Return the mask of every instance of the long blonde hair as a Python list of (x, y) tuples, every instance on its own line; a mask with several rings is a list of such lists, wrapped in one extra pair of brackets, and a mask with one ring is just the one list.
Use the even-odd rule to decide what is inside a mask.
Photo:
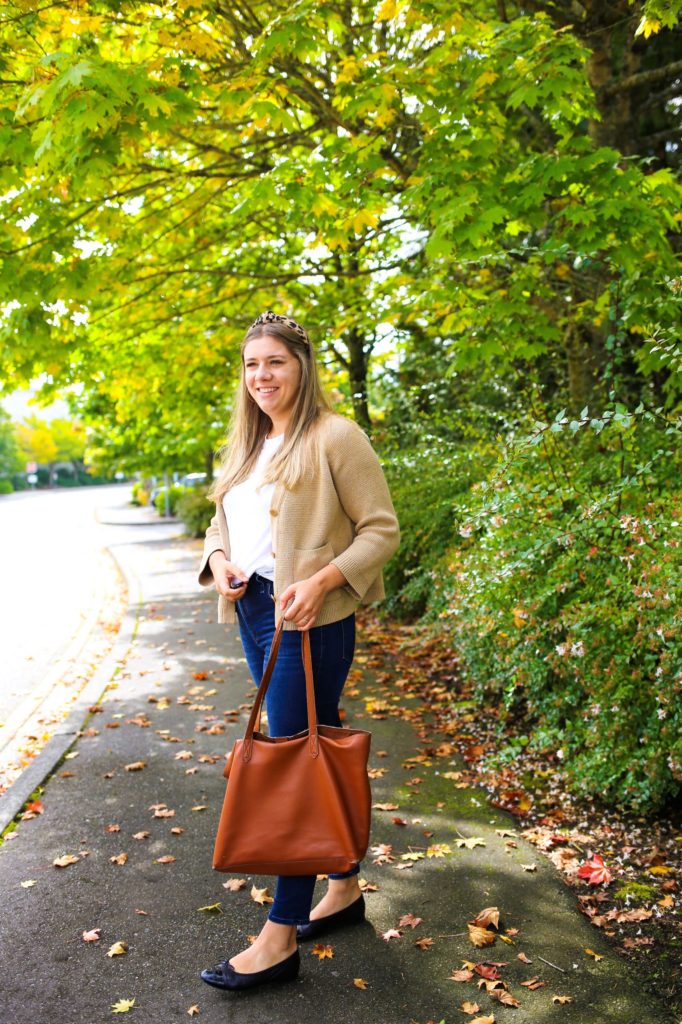
[(262, 336), (272, 336), (283, 343), (300, 364), (301, 374), (298, 393), (281, 446), (266, 468), (262, 482), (281, 482), (289, 489), (293, 489), (302, 477), (314, 471), (316, 447), (316, 427), (322, 415), (332, 409), (322, 388), (312, 346), (284, 323), (272, 322), (256, 325), (248, 330), (241, 347), (241, 373), (236, 402), (229, 429), (227, 442), (219, 454), (222, 462), (221, 470), (208, 493), (208, 499), (218, 502), (229, 489), (249, 476), (256, 464), (264, 440), (272, 426), (271, 420), (260, 408), (248, 392), (245, 381), (244, 350), (249, 341)]

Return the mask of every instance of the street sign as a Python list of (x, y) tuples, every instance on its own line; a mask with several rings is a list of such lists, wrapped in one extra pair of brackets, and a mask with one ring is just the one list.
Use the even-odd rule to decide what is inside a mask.
[(26, 473), (33, 474), (37, 472), (38, 466), (37, 462), (28, 462), (26, 465)]
[(27, 479), (28, 483), (32, 485), (36, 483), (38, 481), (38, 477), (35, 473), (32, 473), (28, 474)]

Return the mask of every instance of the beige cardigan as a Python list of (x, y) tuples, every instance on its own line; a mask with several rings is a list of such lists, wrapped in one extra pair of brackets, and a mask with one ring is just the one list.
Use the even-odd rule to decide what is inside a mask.
[[(385, 597), (382, 568), (397, 549), (399, 542), (399, 527), (384, 475), (377, 457), (367, 437), (355, 423), (337, 414), (324, 414), (319, 430), (319, 461), (316, 473), (289, 492), (280, 484), (276, 485), (270, 509), (275, 560), (274, 599), (291, 584), (307, 578), (329, 564), (337, 565), (348, 583), (327, 595), (315, 624), (320, 626), (351, 615), (359, 603), (370, 603)], [(230, 546), (227, 523), (222, 501), (218, 501), (216, 511), (207, 530), (198, 581), (205, 586), (214, 582), (208, 560), (213, 551), (222, 550), (230, 560)], [(236, 623), (235, 604), (219, 594), (218, 620), (224, 623)], [(286, 622), (284, 629), (296, 629), (295, 624)], [(276, 620), (281, 613), (276, 599)]]

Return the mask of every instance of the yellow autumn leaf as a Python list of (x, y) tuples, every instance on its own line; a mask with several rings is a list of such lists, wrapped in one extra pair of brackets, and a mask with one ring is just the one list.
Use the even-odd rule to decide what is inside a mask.
[(222, 913), (222, 909), (220, 901), (209, 905), (206, 905), (198, 908), (198, 911), (205, 912), (213, 912)]
[(360, 989), (365, 990), (368, 985), (368, 980), (361, 978), (354, 978), (353, 981), (354, 986)]
[(25, 888), (29, 888), (35, 885), (36, 883), (37, 885), (36, 880), (27, 880), (20, 883), (21, 887)]
[(493, 944), (495, 940), (495, 933), (486, 928), (482, 928), (468, 923), (469, 938), (473, 945), (477, 947), (482, 947)]
[(108, 957), (112, 957), (122, 955), (126, 953), (128, 949), (128, 944), (124, 941), (117, 941), (110, 947), (106, 954)]
[(269, 895), (267, 887), (259, 889), (253, 884), (250, 894), (252, 900), (262, 905), (268, 904), (274, 902), (273, 898)]
[(635, 37), (643, 35), (646, 40), (652, 35), (658, 33), (661, 28), (661, 23), (658, 19), (650, 18), (644, 15), (635, 33)]
[(119, 1000), (111, 1006), (112, 1012), (117, 1013), (121, 1013), (128, 1012), (135, 1005), (135, 997), (132, 1000), (124, 999)]
[(375, 21), (382, 21), (391, 20), (396, 17), (398, 10), (396, 0), (383, 0), (378, 9), (375, 16)]
[(54, 860), (53, 865), (61, 868), (77, 862), (80, 859), (77, 855), (67, 854), (61, 857)]

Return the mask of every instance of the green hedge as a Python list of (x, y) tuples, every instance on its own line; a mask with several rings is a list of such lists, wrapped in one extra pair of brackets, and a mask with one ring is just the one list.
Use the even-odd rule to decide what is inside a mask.
[(195, 537), (203, 537), (212, 517), (215, 512), (215, 502), (209, 502), (205, 496), (205, 491), (198, 489), (186, 490), (177, 502), (176, 513), (185, 525), (185, 532), (189, 535)]
[[(657, 412), (629, 412), (619, 406), (597, 417), (569, 418), (561, 412), (553, 423), (536, 424), (529, 434), (509, 445), (493, 470), (462, 493), (468, 460), (455, 449), (440, 476), (424, 456), (402, 458), (391, 470), (393, 493), (406, 536), (396, 565), (387, 577), (393, 602), (424, 613), (446, 630), (480, 701), (501, 707), (501, 731), (512, 716), (535, 747), (556, 752), (576, 789), (641, 809), (660, 806), (682, 789), (682, 545), (681, 433)], [(501, 749), (490, 765), (502, 764), (514, 751)]]

